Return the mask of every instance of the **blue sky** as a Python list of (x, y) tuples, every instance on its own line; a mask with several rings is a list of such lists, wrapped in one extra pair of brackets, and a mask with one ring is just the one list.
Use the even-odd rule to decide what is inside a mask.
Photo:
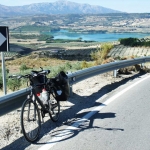
[[(125, 12), (132, 13), (147, 13), (149, 12), (150, 14), (150, 0), (123, 0), (125, 1), (121, 0), (67, 0), (70, 1), (78, 3), (87, 3), (87, 4), (103, 6), (104, 7), (113, 9)], [(0, 0), (0, 4), (2, 5), (11, 6), (18, 6), (25, 5), (33, 3), (49, 2), (51, 2), (49, 3), (54, 2), (58, 0), (23, 0), (25, 1), (17, 0)]]

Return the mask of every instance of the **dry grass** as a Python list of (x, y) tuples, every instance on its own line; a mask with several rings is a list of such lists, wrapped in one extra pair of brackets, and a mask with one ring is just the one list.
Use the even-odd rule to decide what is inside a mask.
[(27, 56), (26, 56), (19, 58), (18, 58), (14, 60), (10, 60), (5, 62), (7, 70), (8, 68), (9, 70), (9, 72), (12, 73), (16, 73), (20, 71), (20, 66), (24, 64), (25, 65), (29, 68), (34, 69), (39, 69), (41, 67), (49, 67), (62, 65), (68, 62), (70, 63), (74, 63), (77, 61), (72, 61), (64, 60), (53, 58), (39, 58), (39, 56), (37, 55), (32, 55), (34, 54)]
[(95, 59), (95, 65), (98, 65), (103, 63), (103, 61), (107, 59), (107, 56), (109, 52), (110, 52), (113, 47), (114, 46), (110, 43), (103, 43), (105, 44), (100, 44), (102, 45), (98, 48), (96, 52), (91, 53), (91, 57), (94, 61)]

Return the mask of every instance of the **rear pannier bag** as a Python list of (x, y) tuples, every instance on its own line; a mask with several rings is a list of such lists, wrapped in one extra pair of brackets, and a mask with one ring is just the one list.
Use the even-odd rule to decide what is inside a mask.
[[(66, 101), (68, 98), (70, 94), (70, 89), (68, 76), (65, 74), (66, 73), (62, 71), (55, 77), (56, 81), (56, 93), (57, 93), (55, 98), (57, 99), (55, 100), (62, 101)], [(58, 91), (61, 91), (61, 93), (59, 96)]]

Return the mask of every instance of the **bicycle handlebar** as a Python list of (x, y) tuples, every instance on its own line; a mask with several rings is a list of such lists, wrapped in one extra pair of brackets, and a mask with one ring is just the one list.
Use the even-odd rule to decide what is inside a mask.
[(33, 71), (35, 70), (31, 71), (31, 73), (24, 75), (12, 75), (8, 77), (10, 78), (15, 78), (19, 79), (24, 78), (34, 77), (40, 75), (48, 75), (50, 72), (50, 70), (43, 70), (43, 69), (40, 71)]
[(50, 72), (50, 70), (46, 70), (36, 71), (32, 70), (30, 75), (32, 75), (36, 76), (40, 74), (40, 75), (45, 74), (43, 75), (48, 75)]
[(11, 78), (15, 78), (20, 79), (24, 77), (24, 78), (28, 78), (30, 76), (26, 75), (12, 75), (8, 77)]

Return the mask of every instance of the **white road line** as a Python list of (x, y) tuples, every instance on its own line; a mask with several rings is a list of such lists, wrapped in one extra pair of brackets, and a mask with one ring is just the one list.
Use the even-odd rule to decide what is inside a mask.
[[(109, 104), (117, 98), (129, 90), (134, 87), (138, 84), (147, 79), (150, 78), (150, 76), (147, 76), (145, 77), (140, 80), (139, 80), (123, 90), (110, 98), (102, 104), (95, 108), (90, 112), (83, 117), (77, 121), (72, 125), (68, 127), (62, 131), (49, 141), (43, 146), (38, 149), (39, 150), (47, 150), (51, 148), (58, 142), (63, 139), (64, 139), (67, 134), (68, 133), (70, 132), (71, 134), (72, 130), (78, 130), (79, 124), (80, 126), (83, 122), (88, 121), (88, 119), (94, 115), (94, 114), (98, 112)], [(97, 99), (99, 100), (102, 98)]]

